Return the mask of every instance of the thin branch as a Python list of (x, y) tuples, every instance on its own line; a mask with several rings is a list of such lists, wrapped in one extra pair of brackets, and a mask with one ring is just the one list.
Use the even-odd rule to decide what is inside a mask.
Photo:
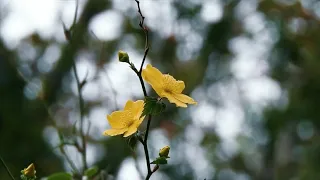
[[(106, 69), (104, 68), (103, 67), (104, 72), (105, 72), (108, 83), (110, 86), (111, 92), (113, 97), (114, 105), (114, 109), (118, 109), (117, 106), (118, 108), (117, 103), (118, 105), (117, 100), (117, 94), (115, 89), (110, 78)], [(101, 52), (100, 50), (99, 60), (102, 60), (103, 56), (104, 49), (105, 43), (102, 43)], [(93, 31), (90, 31), (91, 33), (94, 37), (96, 39), (100, 42), (102, 42)]]
[[(86, 138), (84, 130), (84, 103), (82, 93), (82, 86), (78, 75), (77, 68), (75, 62), (75, 60), (74, 59), (72, 63), (73, 68), (73, 72), (75, 76), (77, 86), (79, 103), (80, 119), (80, 130), (81, 141), (82, 147), (80, 153), (81, 153), (83, 166), (84, 166), (83, 171), (87, 169), (88, 165), (87, 167), (86, 152)], [(72, 35), (76, 24), (77, 16), (78, 12), (79, 2), (80, 1), (76, 0), (76, 8), (73, 23), (70, 29), (69, 28), (69, 32), (72, 31), (71, 33)], [(69, 42), (71, 43), (70, 39)]]
[(147, 127), (143, 145), (144, 145), (144, 149), (146, 156), (146, 161), (148, 168), (148, 174), (146, 178), (146, 180), (149, 179), (152, 174), (151, 168), (150, 165), (150, 161), (148, 149), (147, 138), (148, 140), (148, 134), (150, 127), (152, 117), (150, 114), (148, 119), (147, 126)]
[(64, 146), (62, 146), (59, 148), (61, 152), (69, 164), (73, 170), (74, 172), (78, 173), (78, 172), (77, 168), (75, 164), (68, 155), (65, 151), (64, 148)]
[(141, 19), (139, 23), (139, 25), (144, 32), (145, 34), (145, 50), (144, 55), (139, 71), (140, 74), (142, 71), (143, 66), (147, 55), (149, 50), (149, 42), (148, 33), (148, 29), (144, 24), (145, 17), (143, 16), (140, 6), (140, 2), (137, 0), (135, 0), (137, 4), (138, 8), (138, 12), (140, 15)]
[(78, 149), (79, 147), (77, 143), (68, 143), (64, 141), (63, 135), (59, 128), (58, 128), (56, 123), (48, 107), (45, 103), (45, 102), (43, 103), (47, 111), (49, 120), (51, 120), (52, 124), (57, 131), (60, 142), (60, 143), (59, 147), (60, 151), (67, 161), (74, 172), (79, 173), (79, 172), (75, 164), (69, 157), (66, 153), (64, 149), (64, 146), (67, 145), (71, 145), (77, 148)]
[(76, 23), (78, 12), (79, 4), (79, 0), (76, 0), (76, 6), (74, 18), (73, 23), (71, 28), (73, 28)]
[(140, 83), (143, 91), (144, 96), (146, 97), (147, 96), (147, 92), (145, 87), (143, 79), (141, 75), (141, 72), (138, 71), (132, 63), (131, 66), (131, 67), (135, 73), (136, 73), (139, 78)]
[(75, 77), (77, 86), (78, 94), (79, 103), (80, 109), (79, 107), (80, 115), (80, 133), (82, 144), (82, 151), (80, 152), (82, 156), (82, 160), (84, 168), (85, 171), (87, 169), (86, 152), (86, 139), (85, 134), (83, 129), (84, 123), (84, 104), (83, 99), (81, 86), (81, 82), (80, 82), (78, 74), (76, 65), (74, 61), (73, 62), (73, 70)]
[(113, 97), (114, 105), (114, 109), (118, 109), (117, 94), (117, 93), (113, 85), (110, 77), (109, 76), (107, 70), (106, 72), (106, 68), (105, 70), (104, 68), (106, 76), (108, 83), (110, 87), (111, 92)]
[[(141, 12), (140, 3), (138, 0), (135, 0), (137, 4), (138, 8), (138, 12), (140, 15), (141, 19), (139, 23), (139, 25), (144, 32), (145, 34), (145, 49), (144, 54), (141, 65), (139, 71), (136, 69), (132, 63), (130, 63), (132, 68), (139, 78), (143, 91), (145, 97), (147, 97), (147, 92), (144, 83), (141, 73), (142, 73), (142, 69), (147, 55), (149, 50), (148, 28), (145, 25), (144, 27), (144, 22), (145, 18)], [(148, 173), (145, 179), (148, 180), (149, 180), (154, 171), (151, 170), (149, 154), (148, 149), (148, 143), (147, 143), (150, 126), (152, 117), (153, 116), (149, 115), (147, 124), (146, 133), (144, 137), (144, 140), (140, 140), (140, 141), (143, 145), (146, 159), (146, 162)]]
[[(144, 56), (140, 67), (139, 73), (143, 72), (142, 71), (143, 66), (147, 55), (149, 50), (149, 48), (148, 46), (145, 50)], [(148, 35), (145, 36), (148, 37)], [(148, 39), (147, 37), (146, 39)], [(147, 32), (147, 34), (148, 34), (148, 33)]]
[(13, 176), (8, 167), (1, 156), (0, 157), (1, 163), (2, 163), (10, 177), (11, 177), (12, 180), (15, 180), (14, 176)]

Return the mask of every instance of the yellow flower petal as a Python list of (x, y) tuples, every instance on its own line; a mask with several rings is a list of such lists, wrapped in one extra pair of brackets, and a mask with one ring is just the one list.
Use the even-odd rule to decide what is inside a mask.
[(31, 163), (28, 167), (23, 170), (23, 174), (28, 177), (35, 177), (36, 172), (35, 167), (33, 163)]
[(173, 94), (174, 97), (180, 101), (184, 103), (193, 104), (197, 104), (197, 102), (195, 101), (190, 97), (186, 95), (182, 94)]
[(148, 82), (159, 95), (161, 94), (162, 87), (161, 89), (161, 87), (163, 78), (163, 74), (156, 68), (152, 67), (152, 65), (148, 64), (145, 69), (142, 70), (142, 76), (144, 80)]
[(136, 127), (133, 123), (133, 125), (131, 125), (125, 133), (123, 137), (127, 137), (133, 134), (137, 131), (137, 125)]
[(175, 103), (177, 107), (182, 107), (186, 108), (187, 106), (187, 105), (174, 97), (171, 93), (165, 92), (162, 94), (168, 99), (170, 103)]
[(110, 114), (112, 115), (108, 115), (107, 118), (110, 125), (113, 129), (119, 129), (127, 127), (128, 120), (129, 122), (131, 118), (132, 120), (132, 116), (129, 111), (116, 111), (112, 113)]
[[(143, 100), (139, 100), (137, 101), (136, 101), (134, 105), (135, 105), (135, 119), (139, 120), (144, 108), (144, 102)], [(144, 117), (140, 119), (142, 119), (143, 122)]]
[(171, 103), (175, 103), (177, 107), (187, 107), (186, 103), (187, 104), (197, 104), (197, 102), (195, 101), (190, 97), (186, 95), (182, 94), (182, 92), (185, 88), (185, 84), (183, 81), (177, 80), (172, 76), (168, 74), (163, 74), (156, 68), (152, 67), (152, 65), (148, 64), (146, 68), (142, 71), (142, 76), (144, 80), (148, 82), (160, 97), (166, 97)]
[(128, 130), (128, 128), (123, 128), (121, 129), (110, 129), (103, 132), (105, 133), (103, 133), (105, 136), (110, 135), (111, 136), (115, 136), (121, 134), (122, 134)]
[(164, 91), (174, 93), (180, 93), (184, 90), (185, 86), (184, 82), (179, 80), (178, 82), (175, 78), (168, 74), (164, 74), (166, 75), (163, 75), (163, 80), (162, 89), (163, 87)]
[(181, 93), (185, 88), (185, 83), (182, 81), (179, 80), (177, 81), (176, 82), (175, 88), (177, 93)]
[(132, 134), (137, 131), (137, 129), (140, 125), (144, 119), (144, 117), (140, 118), (141, 115), (144, 107), (144, 102), (143, 100), (139, 100), (135, 102), (128, 100), (126, 104), (123, 111), (116, 111), (107, 116), (107, 118), (111, 127), (111, 129), (104, 131), (104, 135), (116, 136), (114, 135), (124, 134), (124, 138)]
[(126, 103), (126, 104), (124, 108), (124, 110), (131, 110), (133, 106), (134, 102), (132, 100), (128, 100)]
[(126, 103), (126, 104), (124, 109), (127, 110), (131, 111), (133, 114), (134, 115), (134, 119), (139, 119), (141, 115), (144, 108), (144, 102), (143, 100), (139, 100), (135, 102), (134, 102), (130, 100)]

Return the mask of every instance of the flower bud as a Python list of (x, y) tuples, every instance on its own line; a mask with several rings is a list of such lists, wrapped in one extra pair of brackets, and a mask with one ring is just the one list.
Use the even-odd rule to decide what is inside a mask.
[(164, 146), (166, 147), (161, 148), (159, 152), (159, 156), (161, 157), (170, 158), (168, 155), (170, 150), (170, 147), (168, 146)]
[(27, 177), (35, 177), (36, 172), (35, 167), (33, 163), (31, 163), (28, 167), (24, 169), (22, 173)]
[(124, 62), (129, 63), (129, 58), (128, 54), (124, 51), (120, 50), (119, 52), (118, 50), (118, 57), (120, 62)]

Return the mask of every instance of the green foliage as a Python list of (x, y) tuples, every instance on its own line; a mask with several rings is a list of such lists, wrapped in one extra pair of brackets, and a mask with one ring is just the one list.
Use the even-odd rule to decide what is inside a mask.
[(64, 172), (58, 172), (60, 173), (55, 173), (51, 175), (48, 177), (47, 176), (47, 180), (72, 180), (72, 175), (68, 173)]
[(84, 176), (90, 177), (88, 178), (92, 177), (98, 173), (99, 169), (97, 166), (92, 166), (94, 167), (88, 168), (89, 169), (85, 170), (84, 174), (86, 175)]
[(151, 164), (155, 164), (159, 165), (162, 164), (160, 165), (167, 164), (167, 160), (166, 157), (158, 157), (157, 159), (151, 162)]
[(126, 137), (126, 141), (131, 150), (135, 150), (136, 145), (138, 141), (138, 137), (139, 138), (137, 134), (133, 134), (135, 135), (132, 135), (127, 138)]
[(21, 180), (36, 180), (36, 176), (34, 177), (28, 177), (22, 174), (21, 177), (20, 175)]
[(158, 99), (153, 97), (145, 97), (145, 102), (144, 109), (142, 113), (141, 118), (142, 116), (151, 115), (157, 115), (164, 111), (166, 107), (166, 105), (160, 100), (162, 99)]

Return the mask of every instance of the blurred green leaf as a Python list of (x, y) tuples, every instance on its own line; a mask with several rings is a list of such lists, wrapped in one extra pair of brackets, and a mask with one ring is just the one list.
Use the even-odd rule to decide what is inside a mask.
[(68, 173), (64, 172), (61, 172), (53, 174), (48, 177), (47, 176), (47, 180), (72, 180), (72, 175)]
[(133, 136), (128, 136), (130, 137), (126, 138), (126, 141), (128, 145), (131, 149), (131, 150), (135, 150), (136, 145), (138, 141), (138, 137), (135, 135), (131, 135)]
[(164, 157), (158, 157), (157, 159), (150, 163), (153, 164), (159, 164), (157, 165), (162, 164), (167, 164), (167, 159)]
[(85, 170), (84, 174), (86, 175), (84, 176), (91, 177), (98, 173), (99, 169), (97, 166), (92, 166), (94, 167), (89, 168), (86, 170)]

